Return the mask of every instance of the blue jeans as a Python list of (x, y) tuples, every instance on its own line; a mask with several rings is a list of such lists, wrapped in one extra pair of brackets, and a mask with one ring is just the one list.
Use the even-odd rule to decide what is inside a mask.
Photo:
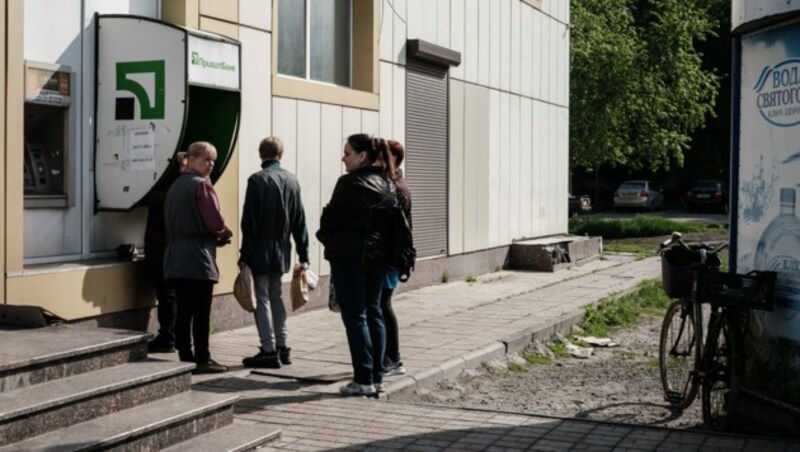
[(383, 382), (383, 360), (386, 338), (385, 327), (380, 303), (382, 290), (386, 277), (385, 269), (361, 270), (353, 266), (331, 263), (331, 276), (333, 280), (336, 298), (341, 310), (342, 319), (346, 329), (355, 382), (364, 385)]
[(276, 347), (286, 347), (288, 334), (286, 324), (287, 316), (285, 307), (282, 298), (282, 290), (281, 273), (271, 273), (273, 274), (254, 275), (254, 280), (257, 303), (255, 314), (256, 325), (259, 333), (261, 348), (264, 352), (269, 353), (276, 352)]

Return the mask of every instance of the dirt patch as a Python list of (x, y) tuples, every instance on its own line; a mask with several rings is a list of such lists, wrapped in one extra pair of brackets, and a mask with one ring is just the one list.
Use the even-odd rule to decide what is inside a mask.
[[(444, 380), (429, 390), (423, 389), (403, 400), (413, 402), (462, 407), (470, 407), (547, 415), (679, 428), (698, 428), (703, 424), (699, 398), (689, 409), (682, 412), (674, 410), (664, 401), (658, 367), (658, 340), (662, 319), (643, 315), (636, 327), (612, 333), (612, 340), (620, 346), (613, 348), (594, 348), (594, 354), (587, 359), (565, 358), (555, 360), (548, 364), (528, 364), (518, 355), (488, 363), (481, 368), (464, 372), (456, 378)], [(510, 362), (512, 367), (525, 369), (514, 372), (508, 370)]]

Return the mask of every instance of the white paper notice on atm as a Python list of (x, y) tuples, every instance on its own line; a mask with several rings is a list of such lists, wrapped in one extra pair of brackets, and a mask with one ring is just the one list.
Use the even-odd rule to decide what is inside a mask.
[(128, 168), (132, 171), (151, 171), (155, 170), (155, 137), (154, 132), (150, 129), (129, 129), (126, 141), (130, 164)]

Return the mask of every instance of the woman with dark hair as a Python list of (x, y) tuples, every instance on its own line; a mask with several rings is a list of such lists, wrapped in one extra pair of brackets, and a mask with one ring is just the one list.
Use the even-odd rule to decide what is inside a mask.
[[(398, 284), (400, 277), (397, 269), (388, 268), (386, 282), (382, 290), (381, 299), (381, 306), (386, 332), (386, 346), (383, 364), (384, 364), (385, 376), (402, 375), (406, 372), (400, 357), (399, 346), (399, 326), (391, 303), (392, 295)], [(399, 168), (404, 159), (405, 153), (404, 147), (400, 142), (393, 140), (386, 140), (390, 153), (390, 158), (396, 170), (393, 180), (396, 189), (398, 201), (405, 213), (410, 226), (411, 224), (411, 192), (402, 172)]]
[(347, 138), (342, 159), (347, 173), (339, 178), (330, 200), (323, 210), (317, 237), (325, 247), (324, 256), (330, 263), (333, 286), (346, 330), (353, 369), (353, 381), (339, 389), (343, 395), (373, 395), (382, 390), (385, 327), (380, 304), (381, 294), (386, 278), (387, 252), (391, 231), (388, 212), (398, 203), (393, 182), (394, 168), (385, 140), (355, 133)]

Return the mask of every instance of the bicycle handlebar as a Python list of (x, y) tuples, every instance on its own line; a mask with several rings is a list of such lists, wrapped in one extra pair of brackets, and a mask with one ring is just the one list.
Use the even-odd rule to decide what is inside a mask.
[(669, 239), (666, 240), (660, 244), (659, 252), (662, 253), (669, 247), (676, 244), (689, 251), (705, 250), (711, 252), (712, 254), (716, 254), (729, 247), (729, 243), (725, 242), (717, 247), (716, 248), (704, 242), (698, 242), (689, 244), (682, 240), (682, 235), (679, 231), (674, 231)]

